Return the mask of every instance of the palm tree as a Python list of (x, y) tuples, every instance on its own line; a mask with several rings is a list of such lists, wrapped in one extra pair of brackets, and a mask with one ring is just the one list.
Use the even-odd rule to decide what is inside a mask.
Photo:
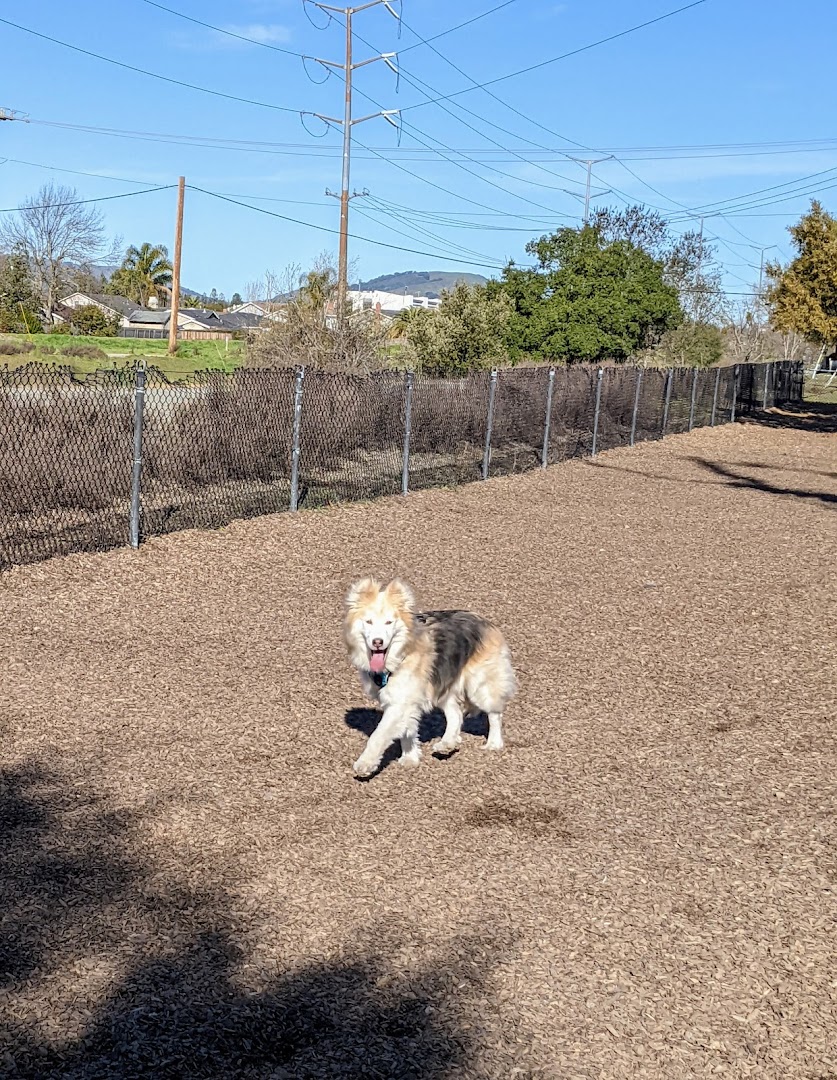
[(172, 266), (168, 257), (168, 251), (165, 246), (143, 243), (141, 247), (130, 246), (127, 250), (121, 266), (112, 276), (110, 284), (112, 289), (145, 306), (152, 296), (165, 301), (166, 289), (172, 284)]
[(425, 309), (419, 308), (406, 307), (401, 309), (394, 318), (388, 335), (391, 339), (396, 340), (408, 337), (411, 328), (425, 313)]

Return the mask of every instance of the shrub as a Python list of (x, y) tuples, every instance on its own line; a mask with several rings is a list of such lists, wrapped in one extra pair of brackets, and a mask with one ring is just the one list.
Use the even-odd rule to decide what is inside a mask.
[(717, 363), (723, 352), (723, 335), (719, 328), (710, 324), (689, 321), (666, 333), (655, 350), (657, 355), (667, 366), (708, 367)]
[(72, 357), (95, 360), (107, 361), (108, 357), (106, 353), (95, 345), (70, 345), (61, 349), (61, 355), (68, 357)]
[(35, 348), (34, 344), (28, 341), (0, 341), (0, 355), (18, 355), (27, 354), (33, 352)]
[(119, 321), (118, 316), (110, 316), (95, 304), (87, 304), (70, 310), (65, 317), (67, 322), (74, 333), (85, 336), (91, 336), (112, 337), (118, 335)]
[(506, 339), (513, 312), (513, 302), (503, 293), (491, 296), (485, 288), (458, 283), (452, 291), (444, 294), (437, 312), (426, 311), (409, 319), (406, 331), (409, 345), (421, 370), (428, 375), (441, 377), (462, 375), (508, 362)]

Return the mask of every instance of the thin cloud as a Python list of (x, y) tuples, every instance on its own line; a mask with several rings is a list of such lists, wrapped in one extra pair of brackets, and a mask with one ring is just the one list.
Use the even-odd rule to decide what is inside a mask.
[(283, 25), (277, 24), (254, 23), (241, 25), (225, 25), (223, 29), (263, 44), (283, 44), (289, 42), (291, 35), (289, 29)]
[[(245, 24), (226, 24), (222, 27), (227, 33), (199, 30), (195, 32), (183, 31), (178, 32), (171, 37), (172, 44), (183, 51), (206, 52), (241, 50), (251, 47), (250, 43), (274, 45), (286, 44), (291, 38), (291, 31), (282, 24), (253, 22)], [(229, 34), (238, 35), (232, 38)]]

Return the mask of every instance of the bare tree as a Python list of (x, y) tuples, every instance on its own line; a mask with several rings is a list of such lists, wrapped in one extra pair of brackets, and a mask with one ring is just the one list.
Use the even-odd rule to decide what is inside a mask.
[(97, 208), (82, 204), (76, 190), (50, 182), (21, 204), (18, 214), (0, 225), (0, 241), (10, 250), (21, 250), (27, 259), (34, 282), (39, 292), (47, 319), (51, 322), (62, 292), (72, 280), (74, 270), (106, 255), (104, 218)]
[(804, 338), (792, 331), (781, 333), (771, 328), (767, 320), (763, 297), (756, 293), (738, 304), (729, 305), (726, 310), (723, 329), (725, 350), (725, 357), (732, 363), (757, 363), (780, 356), (786, 360), (795, 360), (804, 345)]

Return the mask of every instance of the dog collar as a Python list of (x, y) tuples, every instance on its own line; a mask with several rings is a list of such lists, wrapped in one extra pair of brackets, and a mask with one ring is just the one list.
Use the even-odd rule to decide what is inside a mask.
[(384, 688), (388, 681), (390, 674), (387, 670), (374, 673), (370, 672), (369, 675), (375, 685), (380, 689)]

